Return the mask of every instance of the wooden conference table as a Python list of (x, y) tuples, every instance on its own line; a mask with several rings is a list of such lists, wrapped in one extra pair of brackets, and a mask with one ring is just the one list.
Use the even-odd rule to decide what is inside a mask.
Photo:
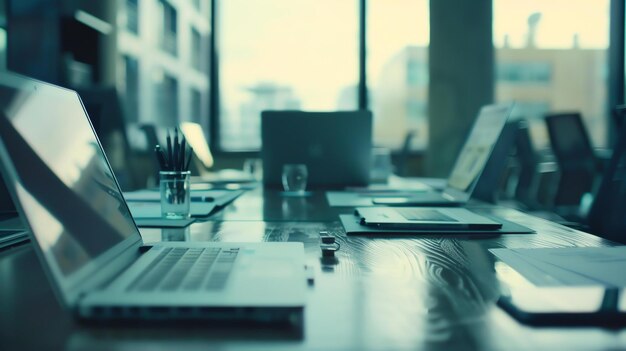
[[(565, 350), (626, 350), (626, 329), (529, 327), (519, 323), (496, 305), (501, 275), (512, 274), (486, 250), (503, 247), (515, 248), (594, 246), (612, 246), (611, 242), (509, 209), (479, 204), (470, 205), (535, 229), (537, 234), (504, 235), (497, 237), (396, 237), (392, 238), (346, 237), (338, 220), (338, 213), (352, 213), (352, 208), (330, 208), (322, 191), (305, 198), (283, 197), (279, 192), (256, 189), (245, 194), (220, 213), (184, 229), (141, 229), (145, 243), (163, 240), (214, 241), (295, 241), (304, 242), (308, 265), (313, 269), (314, 282), (309, 288), (303, 327), (299, 330), (246, 326), (198, 325), (186, 326), (121, 326), (97, 327), (78, 324), (60, 306), (54, 296), (32, 248), (28, 244), (0, 252), (0, 350), (157, 350), (257, 349), (272, 350)], [(341, 247), (335, 258), (321, 258), (319, 230), (327, 230), (336, 235)]]

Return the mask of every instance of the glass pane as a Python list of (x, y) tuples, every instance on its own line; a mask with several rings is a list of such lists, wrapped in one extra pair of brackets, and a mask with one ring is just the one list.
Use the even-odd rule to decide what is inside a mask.
[(159, 3), (161, 10), (162, 14), (161, 15), (162, 25), (160, 29), (161, 32), (160, 41), (161, 48), (167, 52), (173, 55), (177, 55), (177, 14), (176, 9), (165, 0), (161, 0)]
[(529, 119), (534, 143), (539, 148), (549, 147), (549, 140), (543, 119), (544, 115), (551, 112), (581, 111), (594, 146), (600, 147), (607, 145), (607, 52), (609, 40), (609, 0), (525, 0), (494, 0), (494, 44), (496, 48), (496, 101), (516, 101), (515, 115)]
[(124, 68), (123, 101), (125, 108), (125, 114), (127, 122), (137, 122), (139, 117), (139, 75), (139, 64), (137, 59), (126, 54), (123, 58), (124, 64), (123, 68)]
[(370, 95), (370, 105), (374, 114), (374, 141), (377, 145), (394, 148), (401, 147), (408, 133), (413, 134), (411, 149), (422, 149), (426, 147), (428, 140), (427, 102), (428, 96), (428, 50), (430, 31), (428, 0), (369, 0), (367, 11), (367, 76)]
[(226, 150), (253, 150), (260, 148), (260, 112), (269, 109), (337, 110), (357, 108), (356, 88), (358, 77), (358, 0), (228, 0), (219, 2), (220, 14), (220, 107), (220, 133), (221, 147)]
[(191, 97), (191, 120), (198, 123), (205, 121), (203, 117), (204, 116), (202, 106), (202, 93), (196, 89), (191, 89), (190, 95)]
[(157, 121), (159, 125), (168, 126), (174, 126), (179, 122), (178, 111), (178, 83), (177, 79), (167, 74), (157, 71), (153, 76), (154, 82), (155, 94), (154, 94), (157, 107), (156, 111), (158, 112)]
[(120, 25), (125, 28), (131, 33), (138, 34), (139, 30), (139, 21), (138, 0), (124, 0), (124, 8), (120, 11), (119, 15)]
[(208, 38), (202, 36), (198, 30), (194, 28), (191, 28), (191, 56), (191, 63), (193, 68), (203, 71), (206, 61), (208, 61), (208, 54), (207, 49)]

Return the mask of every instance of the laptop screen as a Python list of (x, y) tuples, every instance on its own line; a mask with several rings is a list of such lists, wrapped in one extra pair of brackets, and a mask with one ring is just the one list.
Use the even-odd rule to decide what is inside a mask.
[(510, 105), (489, 105), (482, 108), (461, 152), (449, 177), (447, 187), (464, 193), (468, 193), (472, 191), (478, 180), (505, 125), (509, 114), (510, 109)]
[(69, 276), (94, 259), (131, 236), (139, 234), (103, 152), (77, 94), (72, 91), (7, 74), (0, 74), (0, 136), (5, 152), (0, 153), (8, 178), (9, 188), (13, 190), (39, 246), (55, 274)]

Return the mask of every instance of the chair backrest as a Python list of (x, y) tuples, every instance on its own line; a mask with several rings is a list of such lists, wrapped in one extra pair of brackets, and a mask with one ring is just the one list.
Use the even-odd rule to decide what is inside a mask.
[(563, 113), (559, 114), (553, 114), (545, 116), (545, 120), (553, 152), (561, 168), (565, 170), (571, 168), (577, 168), (595, 166), (595, 159), (593, 150), (589, 136), (579, 113)]
[(0, 174), (0, 214), (5, 214), (9, 213), (12, 214), (17, 212), (7, 188), (3, 179)]
[(564, 113), (547, 115), (545, 119), (552, 148), (560, 170), (560, 178), (553, 201), (555, 206), (577, 206), (583, 194), (591, 192), (597, 172), (597, 164), (593, 149), (586, 129), (579, 113)]
[(91, 88), (84, 88), (77, 91), (80, 97), (103, 147), (120, 185), (124, 189), (131, 189), (136, 187), (136, 180), (129, 167), (131, 162), (132, 154), (129, 144), (124, 115), (119, 97), (115, 87), (93, 87)]
[(152, 150), (156, 145), (160, 144), (156, 129), (156, 127), (152, 124), (141, 124), (139, 127), (145, 134), (146, 141), (148, 150)]
[(515, 198), (520, 201), (527, 204), (534, 200), (532, 197), (532, 188), (537, 175), (538, 162), (538, 157), (532, 142), (528, 124), (525, 120), (518, 124), (518, 130), (515, 136), (515, 155), (519, 165), (519, 170), (516, 188), (515, 189)]
[(610, 162), (603, 175), (602, 180), (588, 215), (587, 221), (592, 233), (608, 239), (620, 242), (626, 244), (626, 129), (622, 129), (619, 134), (618, 141), (614, 149)]
[(612, 116), (613, 118), (613, 123), (617, 129), (617, 130), (621, 130), (623, 127), (625, 122), (626, 116), (626, 105), (617, 105), (613, 110)]
[(399, 154), (397, 158), (396, 169), (396, 173), (400, 176), (408, 176), (409, 174), (408, 168), (408, 164), (411, 152), (411, 147), (413, 139), (417, 136), (417, 130), (411, 130), (406, 133), (402, 147)]

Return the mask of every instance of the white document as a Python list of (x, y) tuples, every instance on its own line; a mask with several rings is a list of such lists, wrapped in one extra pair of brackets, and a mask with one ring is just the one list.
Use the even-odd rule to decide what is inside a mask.
[(560, 285), (571, 286), (599, 285), (619, 287), (626, 287), (626, 246), (618, 247), (586, 248), (529, 249), (490, 249), (491, 252), (522, 275), (529, 281), (538, 286), (556, 286)]
[[(161, 206), (160, 202), (138, 202), (134, 201), (132, 202), (127, 202), (130, 212), (135, 219), (161, 219)], [(192, 203), (190, 205), (190, 215), (193, 217), (202, 217), (207, 216), (215, 209), (216, 205), (213, 203)]]
[(515, 251), (520, 255), (530, 260), (542, 262), (579, 275), (583, 277), (603, 283), (603, 284), (618, 287), (626, 287), (626, 246), (620, 246), (618, 247), (582, 248), (539, 249), (516, 249)]

